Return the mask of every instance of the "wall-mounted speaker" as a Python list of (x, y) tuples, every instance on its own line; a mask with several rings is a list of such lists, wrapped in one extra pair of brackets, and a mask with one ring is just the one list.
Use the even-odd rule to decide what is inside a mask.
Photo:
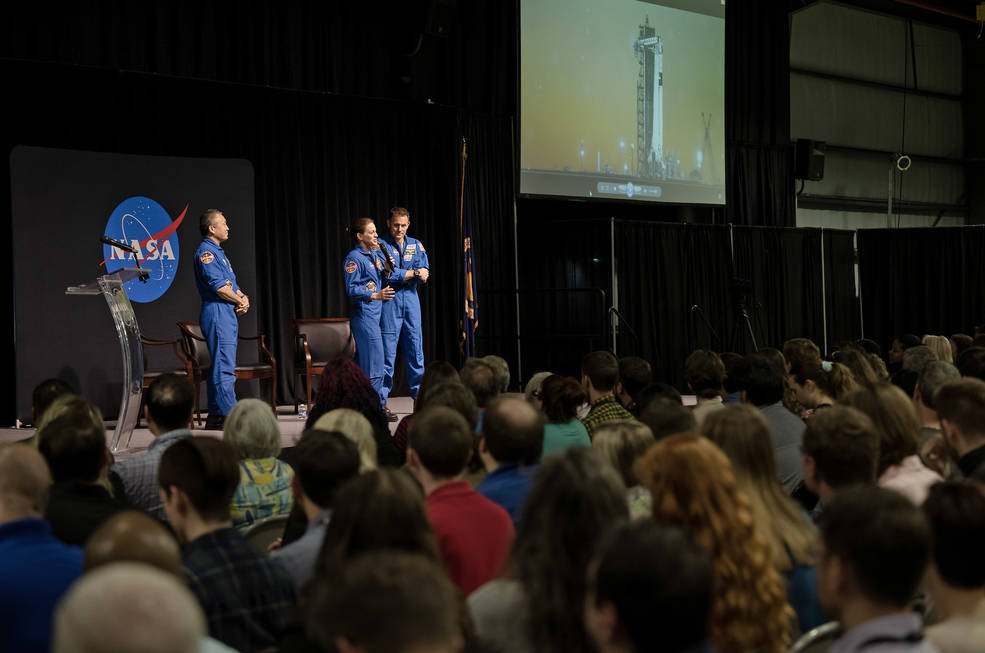
[(797, 139), (795, 146), (794, 167), (794, 178), (816, 181), (823, 179), (826, 144), (824, 141), (817, 141), (809, 139)]

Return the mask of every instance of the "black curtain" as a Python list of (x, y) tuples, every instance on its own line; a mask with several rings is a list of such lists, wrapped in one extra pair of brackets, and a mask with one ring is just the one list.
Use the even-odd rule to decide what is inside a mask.
[(827, 339), (830, 349), (842, 341), (858, 339), (861, 335), (860, 311), (856, 286), (855, 261), (855, 232), (824, 229), (822, 233), (824, 251), (827, 330)]
[(975, 325), (983, 324), (985, 308), (985, 226), (969, 227), (862, 230), (858, 231), (859, 267), (863, 324), (866, 337), (874, 339), (886, 350), (894, 337), (902, 333), (950, 335), (959, 332), (973, 334)]

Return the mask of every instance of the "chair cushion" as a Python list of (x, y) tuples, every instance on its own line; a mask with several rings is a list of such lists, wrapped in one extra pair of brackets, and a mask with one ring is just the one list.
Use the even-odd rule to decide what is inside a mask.
[(272, 366), (268, 364), (258, 363), (251, 364), (241, 364), (237, 365), (235, 369), (237, 372), (244, 371), (272, 371)]

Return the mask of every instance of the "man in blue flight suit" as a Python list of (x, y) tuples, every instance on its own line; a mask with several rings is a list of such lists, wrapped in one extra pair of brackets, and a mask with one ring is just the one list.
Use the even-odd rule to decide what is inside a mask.
[(234, 388), (238, 331), (238, 316), (246, 313), (250, 306), (248, 298), (239, 287), (230, 263), (221, 245), (229, 236), (229, 230), (223, 213), (216, 209), (208, 209), (200, 216), (200, 231), (203, 239), (195, 254), (195, 277), (197, 287), (203, 302), (200, 317), (200, 324), (212, 362), (207, 388), (209, 414), (206, 423), (205, 429), (221, 430), (225, 417), (236, 403)]
[(409, 213), (404, 207), (394, 207), (387, 222), (389, 233), (383, 238), (381, 243), (403, 273), (390, 283), (396, 293), (393, 300), (383, 305), (381, 329), (383, 341), (384, 359), (383, 398), (385, 402), (392, 388), (398, 341), (404, 354), (411, 397), (416, 399), (424, 367), (421, 326), (421, 311), (417, 288), (428, 280), (429, 266), (427, 254), (421, 242), (406, 235), (410, 224)]

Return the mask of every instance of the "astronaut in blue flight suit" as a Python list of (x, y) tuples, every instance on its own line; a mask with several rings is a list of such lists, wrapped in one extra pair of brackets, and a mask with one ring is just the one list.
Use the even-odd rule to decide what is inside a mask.
[(401, 273), (392, 284), (395, 290), (394, 300), (383, 304), (381, 329), (383, 342), (384, 370), (382, 399), (385, 403), (392, 388), (398, 341), (405, 357), (410, 394), (412, 398), (416, 399), (424, 367), (424, 358), (422, 349), (421, 312), (417, 288), (428, 280), (429, 266), (427, 254), (421, 242), (406, 235), (410, 223), (409, 212), (404, 207), (393, 207), (387, 222), (389, 233), (382, 238), (381, 247), (386, 248)]
[(200, 217), (200, 231), (203, 239), (195, 254), (195, 275), (196, 285), (202, 299), (200, 322), (212, 363), (207, 386), (208, 408), (207, 429), (221, 429), (225, 418), (236, 402), (234, 387), (238, 330), (238, 316), (246, 313), (250, 306), (248, 298), (238, 285), (230, 263), (221, 245), (229, 236), (229, 229), (222, 211), (208, 208)]
[(355, 246), (346, 257), (343, 267), (347, 293), (350, 299), (350, 326), (356, 345), (356, 362), (368, 378), (374, 390), (380, 397), (381, 407), (386, 403), (383, 393), (383, 347), (380, 329), (381, 307), (394, 297), (394, 289), (384, 282), (390, 282), (379, 250), (375, 223), (369, 218), (355, 218), (350, 225), (349, 232), (355, 242)]

